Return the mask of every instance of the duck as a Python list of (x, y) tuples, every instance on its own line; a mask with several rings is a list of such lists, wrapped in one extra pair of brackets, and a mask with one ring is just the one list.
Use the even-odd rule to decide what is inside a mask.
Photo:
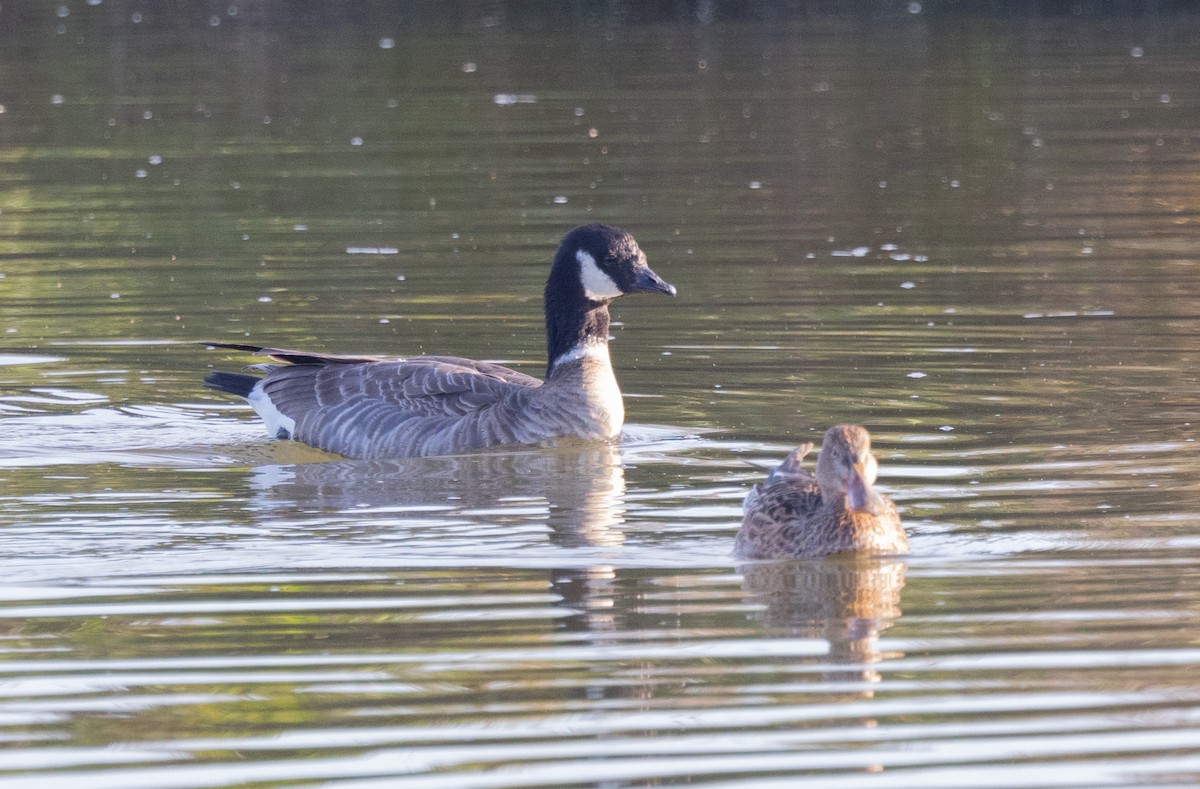
[(814, 445), (805, 442), (791, 452), (779, 466), (771, 470), (766, 480), (752, 488), (743, 501), (743, 521), (735, 539), (734, 554), (743, 559), (815, 558), (844, 553), (869, 554), (908, 554), (909, 542), (894, 503), (875, 489), (878, 463), (872, 452), (869, 432), (860, 425), (843, 424), (832, 427), (824, 434), (814, 476), (800, 466)]
[(557, 250), (543, 291), (548, 363), (544, 380), (492, 363), (451, 356), (420, 355), (403, 358), (332, 355), (237, 343), (209, 342), (206, 346), (268, 357), (275, 363), (251, 366), (263, 375), (214, 371), (203, 380), (208, 388), (245, 398), (267, 427), (268, 436), (295, 441), (347, 458), (378, 459), (454, 455), (501, 446), (549, 444), (561, 439), (610, 440), (618, 437), (624, 422), (624, 404), (609, 355), (610, 303), (620, 296), (633, 293), (677, 294), (677, 289), (653, 271), (632, 234), (607, 224), (587, 224), (568, 231)]

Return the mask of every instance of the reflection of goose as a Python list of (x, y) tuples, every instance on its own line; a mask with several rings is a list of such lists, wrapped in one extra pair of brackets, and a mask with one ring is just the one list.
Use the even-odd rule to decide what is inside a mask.
[(870, 436), (864, 428), (854, 425), (837, 425), (826, 432), (814, 476), (801, 468), (801, 462), (813, 445), (802, 444), (748, 494), (743, 505), (744, 519), (735, 541), (735, 552), (740, 558), (761, 559), (793, 557), (815, 557), (846, 552), (885, 554), (902, 554), (908, 552), (908, 541), (894, 504), (874, 489), (878, 463), (870, 451)]
[(637, 292), (675, 293), (675, 288), (653, 273), (633, 237), (618, 228), (596, 224), (575, 228), (563, 239), (554, 260), (544, 293), (548, 354), (546, 381), (498, 365), (455, 357), (435, 356), (390, 359), (336, 356), (217, 342), (211, 345), (265, 355), (282, 364), (260, 366), (268, 372), (264, 378), (238, 373), (214, 372), (204, 380), (211, 388), (246, 397), (274, 437), (288, 438), (351, 458), (389, 458), (456, 454), (490, 446), (540, 444), (556, 438), (609, 439), (619, 435), (625, 412), (608, 353), (609, 304), (620, 295)]
[[(290, 508), (297, 506), (348, 511), (365, 508), (418, 511), (425, 507), (467, 511), (486, 509), (501, 517), (504, 505), (520, 504), (521, 519), (529, 520), (528, 507), (542, 510), (553, 542), (563, 545), (614, 545), (623, 542), (625, 480), (619, 448), (606, 443), (569, 444), (532, 451), (497, 452), (460, 456), (369, 461), (347, 460), (258, 466), (252, 483), (264, 496)], [(260, 502), (270, 508), (271, 500)]]
[(740, 567), (747, 588), (764, 607), (763, 620), (768, 627), (793, 635), (825, 638), (830, 644), (829, 662), (851, 666), (842, 679), (877, 681), (877, 673), (861, 666), (881, 660), (876, 638), (901, 615), (900, 599), (905, 580), (906, 562), (894, 557), (840, 556), (816, 560), (745, 564)]

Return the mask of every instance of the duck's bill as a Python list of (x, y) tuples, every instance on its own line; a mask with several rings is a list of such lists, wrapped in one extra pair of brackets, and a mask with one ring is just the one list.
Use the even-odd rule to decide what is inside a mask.
[(865, 470), (860, 466), (856, 465), (853, 470), (849, 483), (847, 493), (848, 503), (852, 511), (875, 515), (879, 515), (883, 510), (884, 504), (881, 496), (872, 485), (868, 483), (864, 477)]
[(632, 292), (654, 292), (663, 293), (672, 296), (676, 295), (677, 291), (675, 287), (661, 278), (653, 271), (647, 267), (640, 270), (634, 280), (632, 287)]

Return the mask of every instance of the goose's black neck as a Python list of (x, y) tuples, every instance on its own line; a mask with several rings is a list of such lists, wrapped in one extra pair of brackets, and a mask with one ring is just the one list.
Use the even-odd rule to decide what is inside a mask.
[(589, 300), (584, 294), (577, 276), (564, 276), (555, 268), (546, 284), (544, 303), (547, 338), (547, 377), (551, 373), (557, 361), (565, 354), (586, 344), (607, 344), (610, 327), (610, 319), (607, 303)]

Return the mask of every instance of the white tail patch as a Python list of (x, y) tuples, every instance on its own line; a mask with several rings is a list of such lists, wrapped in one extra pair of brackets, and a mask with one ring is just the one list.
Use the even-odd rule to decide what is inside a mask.
[(276, 438), (294, 438), (295, 420), (283, 414), (264, 392), (261, 383), (254, 386), (247, 398), (248, 401), (257, 414), (264, 420), (269, 436)]
[(580, 265), (580, 280), (586, 296), (592, 301), (602, 301), (615, 298), (623, 293), (611, 277), (601, 270), (592, 255), (580, 248), (576, 254), (576, 258)]

